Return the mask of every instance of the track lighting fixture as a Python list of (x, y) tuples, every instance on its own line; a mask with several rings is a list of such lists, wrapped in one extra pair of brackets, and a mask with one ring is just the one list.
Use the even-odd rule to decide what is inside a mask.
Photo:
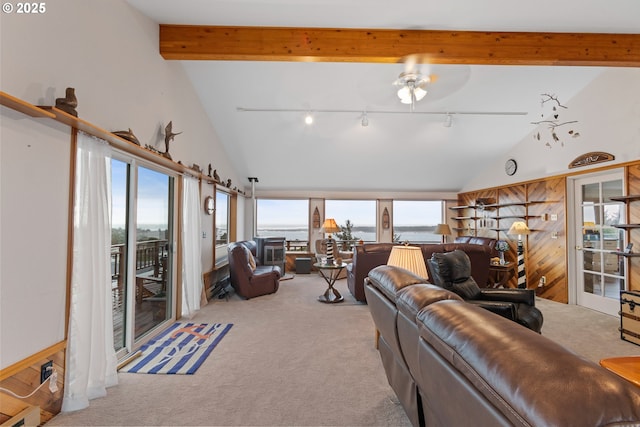
[(361, 118), (361, 123), (362, 127), (366, 127), (370, 124), (369, 123), (366, 111), (365, 113), (364, 111)]
[(448, 128), (452, 126), (452, 116), (451, 114), (447, 114), (445, 118), (445, 123), (444, 121), (443, 126)]
[(305, 116), (304, 120), (306, 125), (311, 125), (313, 122), (313, 115), (312, 117), (311, 113), (307, 113)]

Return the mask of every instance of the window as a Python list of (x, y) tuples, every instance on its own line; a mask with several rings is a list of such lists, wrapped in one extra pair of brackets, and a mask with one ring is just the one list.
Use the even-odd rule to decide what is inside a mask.
[(441, 243), (442, 236), (433, 234), (437, 224), (444, 222), (443, 217), (443, 201), (405, 201), (393, 200), (393, 221), (394, 241), (408, 241), (414, 243)]
[(216, 231), (215, 244), (217, 246), (226, 246), (229, 242), (229, 195), (225, 192), (216, 189), (215, 210), (215, 227)]
[(308, 223), (309, 219), (309, 201), (306, 199), (294, 200), (272, 199), (257, 199), (257, 235), (260, 237), (285, 237), (288, 242), (307, 242), (309, 238), (309, 228)]
[(340, 227), (347, 227), (347, 221), (349, 221), (351, 234), (348, 239), (344, 239), (344, 231), (333, 237), (339, 240), (362, 240), (374, 243), (377, 239), (376, 232), (376, 202), (373, 200), (325, 200), (325, 219), (330, 218), (334, 218)]

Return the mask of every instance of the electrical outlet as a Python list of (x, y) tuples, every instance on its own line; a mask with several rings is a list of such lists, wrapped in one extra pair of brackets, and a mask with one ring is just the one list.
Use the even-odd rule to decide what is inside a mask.
[(44, 383), (47, 379), (53, 372), (53, 361), (49, 361), (41, 365), (40, 376), (40, 384)]

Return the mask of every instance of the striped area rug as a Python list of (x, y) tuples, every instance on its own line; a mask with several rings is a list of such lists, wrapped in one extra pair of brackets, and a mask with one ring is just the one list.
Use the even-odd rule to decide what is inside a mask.
[(141, 356), (135, 359), (122, 368), (119, 372), (158, 374), (193, 374), (230, 329), (233, 324), (215, 324), (180, 322), (176, 322), (172, 326), (150, 341), (141, 348)]

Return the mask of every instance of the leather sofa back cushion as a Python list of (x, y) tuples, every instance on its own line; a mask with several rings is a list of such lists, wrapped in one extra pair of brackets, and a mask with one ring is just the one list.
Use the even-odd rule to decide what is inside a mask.
[(396, 295), (399, 290), (407, 286), (425, 282), (425, 280), (404, 269), (391, 267), (386, 265), (382, 265), (370, 270), (368, 277), (371, 279), (370, 284), (380, 291), (382, 293), (391, 301), (395, 303), (396, 299)]
[(438, 301), (445, 300), (461, 300), (461, 297), (454, 293), (437, 286), (430, 284), (417, 284), (412, 286), (408, 286), (398, 291), (396, 303), (399, 311), (405, 314), (407, 318), (415, 320), (416, 313), (426, 306)]
[[(481, 308), (457, 301), (442, 301), (427, 306), (418, 313), (417, 318), (420, 336), (463, 376), (491, 403), (516, 425), (584, 425), (613, 425), (612, 419), (625, 426), (624, 421), (640, 419), (640, 389), (630, 389), (627, 382), (554, 342), (530, 330)], [(420, 364), (430, 363), (422, 353)]]

